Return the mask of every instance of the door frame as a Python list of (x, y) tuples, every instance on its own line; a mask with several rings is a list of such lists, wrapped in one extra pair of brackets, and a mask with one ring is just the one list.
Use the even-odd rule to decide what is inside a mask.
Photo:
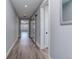
[(36, 37), (37, 33), (36, 35), (37, 29), (36, 31), (37, 25), (37, 21), (36, 23), (37, 17), (39, 15), (35, 14), (35, 45), (36, 43)]
[(51, 29), (50, 21), (51, 23), (50, 16), (50, 7), (49, 3), (50, 5), (50, 0), (44, 0), (42, 4), (41, 5), (40, 9), (43, 11), (44, 6), (47, 4), (48, 4), (48, 15), (49, 19), (48, 24), (49, 22), (48, 27), (49, 27), (48, 32), (49, 32), (48, 37), (49, 37), (48, 44), (48, 59), (51, 59), (50, 50), (50, 40), (51, 38), (50, 39), (51, 35), (50, 27)]

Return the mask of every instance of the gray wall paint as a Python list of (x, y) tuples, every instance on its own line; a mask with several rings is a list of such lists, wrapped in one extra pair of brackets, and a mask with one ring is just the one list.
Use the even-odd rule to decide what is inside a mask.
[(17, 18), (13, 8), (12, 7), (12, 6), (9, 0), (6, 0), (6, 8), (7, 6), (6, 11), (6, 53), (7, 53), (14, 42), (16, 40), (18, 32), (18, 27), (19, 29), (18, 24), (18, 18)]
[(50, 47), (50, 54), (52, 58), (53, 59), (72, 59), (72, 25), (62, 25), (64, 26), (60, 25), (60, 1), (62, 0), (49, 0), (50, 4), (49, 3), (50, 7), (50, 10), (49, 8), (50, 12), (50, 21), (51, 31), (50, 35), (51, 33)]

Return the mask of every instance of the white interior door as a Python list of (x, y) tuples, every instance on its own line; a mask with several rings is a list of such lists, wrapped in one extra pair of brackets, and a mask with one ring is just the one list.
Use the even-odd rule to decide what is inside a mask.
[(33, 20), (33, 39), (35, 43), (35, 20)]
[(33, 18), (31, 22), (31, 36), (33, 39), (35, 43), (35, 19)]
[(49, 27), (48, 29), (49, 25), (49, 21), (48, 8), (48, 2), (49, 1), (45, 0), (44, 1), (41, 6), (40, 11), (41, 23), (40, 21), (41, 25), (40, 27), (41, 29), (41, 34), (40, 32), (41, 38), (41, 49), (48, 48), (48, 44), (49, 36)]
[(49, 35), (48, 29), (49, 31), (48, 24), (48, 19), (49, 21), (48, 14), (48, 6), (46, 4), (45, 9), (45, 24), (44, 22), (45, 26), (45, 30), (44, 28), (45, 32), (45, 48), (49, 47), (48, 46), (48, 38), (49, 40), (48, 33)]

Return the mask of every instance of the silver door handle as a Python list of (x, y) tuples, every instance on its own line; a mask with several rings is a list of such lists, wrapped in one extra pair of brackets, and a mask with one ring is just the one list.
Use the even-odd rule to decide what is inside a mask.
[(48, 32), (45, 33), (48, 34)]

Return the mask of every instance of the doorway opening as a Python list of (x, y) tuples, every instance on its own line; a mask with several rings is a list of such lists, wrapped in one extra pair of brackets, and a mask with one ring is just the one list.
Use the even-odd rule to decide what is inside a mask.
[(20, 32), (21, 40), (23, 37), (23, 39), (27, 37), (28, 39), (29, 35), (29, 19), (21, 19), (20, 22)]

